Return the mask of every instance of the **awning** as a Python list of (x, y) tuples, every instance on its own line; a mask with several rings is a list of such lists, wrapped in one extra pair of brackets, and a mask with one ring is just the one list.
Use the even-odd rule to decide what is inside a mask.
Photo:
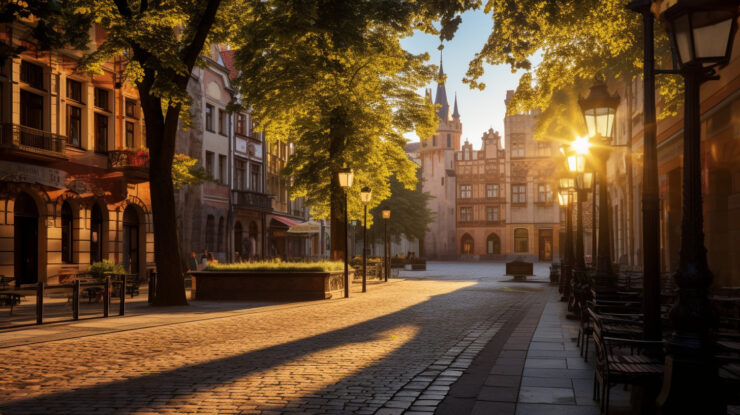
[(275, 215), (277, 216), (272, 216), (272, 220), (279, 222), (289, 228), (300, 224), (296, 221), (285, 217)]
[(308, 221), (303, 223), (298, 224), (289, 228), (288, 233), (321, 233), (321, 227), (320, 223), (313, 221)]

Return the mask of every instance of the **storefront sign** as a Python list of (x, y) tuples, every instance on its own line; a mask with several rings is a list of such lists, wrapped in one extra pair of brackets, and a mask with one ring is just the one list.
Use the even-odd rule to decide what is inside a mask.
[(7, 161), (0, 161), (0, 180), (4, 181), (8, 181), (32, 183), (36, 183), (42, 185), (61, 189), (65, 187), (65, 182), (68, 174), (63, 170), (55, 169), (32, 165), (18, 163)]

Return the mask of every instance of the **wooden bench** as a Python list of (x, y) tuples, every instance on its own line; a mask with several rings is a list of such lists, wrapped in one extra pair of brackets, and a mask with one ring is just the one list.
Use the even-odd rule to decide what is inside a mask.
[(0, 292), (0, 306), (10, 306), (10, 313), (12, 316), (14, 306), (20, 304), (21, 300), (24, 296), (20, 294), (11, 292)]

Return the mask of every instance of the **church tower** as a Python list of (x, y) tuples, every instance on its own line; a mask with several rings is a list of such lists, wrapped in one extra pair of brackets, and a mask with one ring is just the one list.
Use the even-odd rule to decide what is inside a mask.
[[(422, 138), (420, 152), (423, 182), (422, 189), (434, 197), (429, 202), (429, 208), (434, 212), (435, 220), (430, 225), (424, 240), (424, 255), (431, 259), (455, 259), (457, 251), (455, 243), (456, 237), (456, 181), (454, 167), (455, 152), (460, 150), (460, 143), (462, 128), (456, 94), (451, 115), (445, 85), (446, 76), (443, 69), (442, 58), (440, 55), (440, 65), (437, 80), (437, 88), (434, 97), (439, 123), (435, 134), (431, 137)], [(427, 99), (431, 100), (431, 89), (426, 92)]]

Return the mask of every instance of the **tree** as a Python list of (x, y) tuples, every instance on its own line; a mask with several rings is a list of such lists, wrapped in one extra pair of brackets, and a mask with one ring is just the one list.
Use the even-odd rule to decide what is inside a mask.
[[(471, 62), (465, 80), (471, 87), (483, 89), (485, 85), (477, 81), (484, 71), (483, 64), (505, 64), (510, 66), (512, 71), (525, 70), (508, 110), (510, 114), (531, 110), (541, 110), (536, 132), (538, 138), (548, 134), (556, 136), (571, 135), (584, 131), (576, 98), (589, 88), (596, 77), (629, 82), (641, 73), (642, 63), (641, 16), (627, 9), (625, 0), (488, 0), (484, 11), (490, 12), (495, 24), (487, 43)], [(659, 90), (664, 99), (661, 117), (674, 114), (680, 104), (678, 77), (660, 77)], [(666, 34), (659, 30), (656, 34), (658, 65), (670, 63), (670, 52)], [(538, 65), (532, 66), (533, 57), (542, 59)]]
[(434, 214), (428, 207), (428, 201), (433, 197), (422, 191), (420, 181), (414, 189), (409, 189), (393, 177), (391, 177), (390, 184), (391, 196), (382, 202), (370, 212), (371, 216), (368, 220), (368, 226), (373, 225), (369, 230), (374, 241), (382, 241), (384, 236), (384, 221), (381, 215), (383, 209), (391, 209), (391, 215), (388, 226), (390, 236), (396, 240), (405, 237), (411, 239), (423, 240), (425, 234), (428, 230), (428, 226), (434, 219)]
[(358, 190), (367, 185), (374, 191), (370, 208), (390, 196), (389, 179), (393, 174), (408, 189), (416, 187), (416, 165), (405, 156), (403, 133), (416, 130), (420, 137), (431, 136), (437, 123), (433, 106), (415, 92), (434, 77), (434, 67), (425, 64), (428, 55), (411, 55), (401, 48), (398, 38), (410, 34), (414, 27), (432, 31), (431, 18), (442, 15), (444, 23), (439, 36), (450, 36), (459, 21), (453, 11), (471, 2), (425, 2), (345, 0), (294, 2), (276, 0), (259, 2), (253, 5), (254, 13), (244, 19), (235, 43), (237, 67), (243, 72), (236, 82), (244, 99), (254, 110), (254, 115), (268, 139), (290, 141), (296, 149), (283, 173), (293, 177), (291, 197), (306, 197), (314, 216), (331, 218), (332, 258), (338, 258), (345, 248), (344, 194), (338, 183), (337, 172), (346, 165), (355, 171), (355, 184), (349, 192), (350, 217), (360, 218), (362, 208)]
[(182, 110), (187, 108), (189, 101), (186, 89), (193, 68), (198, 62), (204, 48), (209, 42), (224, 39), (231, 28), (231, 21), (247, 10), (242, 3), (217, 0), (180, 0), (175, 2), (110, 0), (75, 0), (68, 3), (78, 15), (89, 16), (107, 32), (106, 39), (93, 51), (82, 58), (81, 67), (91, 72), (100, 72), (102, 64), (114, 57), (123, 57), (126, 62), (125, 75), (137, 86), (145, 122), (146, 139), (150, 154), (150, 183), (155, 245), (155, 261), (157, 266), (158, 280), (155, 305), (177, 305), (186, 304), (183, 272), (178, 239), (172, 173), (176, 134)]

